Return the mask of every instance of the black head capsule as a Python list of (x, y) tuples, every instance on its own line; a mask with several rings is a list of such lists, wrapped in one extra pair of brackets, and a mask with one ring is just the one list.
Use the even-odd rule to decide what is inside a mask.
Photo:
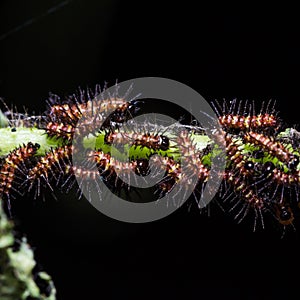
[(150, 171), (149, 164), (149, 160), (147, 159), (137, 159), (137, 164), (135, 169), (135, 173), (138, 175), (145, 176), (149, 175)]
[(40, 144), (36, 143), (34, 144), (36, 145), (34, 145), (36, 149), (40, 149)]
[(275, 167), (274, 163), (273, 163), (269, 161), (268, 163), (267, 161), (264, 165), (263, 170), (265, 173), (271, 173), (275, 168)]
[(288, 206), (282, 206), (278, 208), (277, 215), (279, 222), (283, 225), (288, 225), (292, 224), (294, 220), (294, 216), (292, 211), (290, 207)]
[(279, 216), (280, 220), (285, 221), (287, 221), (291, 219), (292, 215), (292, 214), (287, 207), (284, 206), (280, 208), (280, 212)]
[(255, 166), (254, 162), (250, 161), (248, 161), (244, 164), (244, 168), (249, 171), (254, 169)]
[(159, 142), (160, 148), (161, 150), (166, 151), (169, 149), (170, 141), (169, 143), (169, 138), (167, 136), (161, 135), (160, 138)]

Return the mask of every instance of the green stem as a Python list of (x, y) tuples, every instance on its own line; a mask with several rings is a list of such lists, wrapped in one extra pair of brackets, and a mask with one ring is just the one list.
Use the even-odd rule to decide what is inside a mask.
[(49, 138), (46, 134), (44, 130), (35, 128), (35, 127), (31, 128), (19, 127), (14, 130), (14, 129), (8, 127), (6, 128), (0, 128), (0, 157), (6, 156), (9, 152), (22, 145), (30, 142), (39, 144), (40, 148), (37, 155), (44, 155), (46, 151), (48, 151), (52, 148), (63, 145), (63, 140), (54, 138)]

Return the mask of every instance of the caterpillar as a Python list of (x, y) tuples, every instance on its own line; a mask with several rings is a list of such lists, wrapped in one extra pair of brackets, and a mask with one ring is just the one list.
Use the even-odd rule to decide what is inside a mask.
[(167, 194), (179, 183), (179, 189), (176, 193), (182, 192), (184, 196), (186, 194), (192, 183), (196, 181), (194, 194), (195, 200), (198, 205), (201, 198), (196, 196), (196, 191), (201, 190), (201, 186), (205, 184), (209, 176), (209, 168), (204, 165), (201, 160), (202, 154), (196, 148), (195, 144), (191, 138), (188, 131), (184, 130), (179, 133), (179, 134), (176, 140), (177, 142), (179, 153), (181, 153), (181, 158), (184, 162), (183, 164), (168, 157), (163, 159), (162, 165), (157, 158), (155, 160), (157, 164), (163, 166), (167, 166), (166, 170), (166, 174), (164, 178), (156, 185), (156, 189), (155, 193), (159, 195), (159, 199)]
[(165, 151), (169, 149), (170, 144), (170, 140), (167, 136), (158, 134), (154, 134), (146, 133), (142, 134), (134, 132), (111, 132), (111, 131), (106, 133), (104, 139), (105, 143), (110, 144), (116, 143), (117, 144), (124, 144), (128, 141), (132, 141), (131, 142), (134, 146), (138, 146), (145, 147), (155, 150), (161, 150)]
[[(149, 169), (149, 163), (147, 159), (139, 159), (128, 161), (123, 162), (113, 157), (112, 157), (110, 153), (105, 153), (101, 150), (97, 150), (90, 153), (90, 157), (96, 164), (100, 175), (104, 180), (107, 184), (115, 190), (116, 188), (120, 191), (122, 188), (128, 190), (130, 187), (130, 183), (132, 179), (132, 174), (144, 176), (148, 175)], [(126, 176), (127, 180), (124, 182), (118, 175), (121, 171), (122, 177)]]
[[(226, 183), (230, 184), (232, 191), (224, 193), (222, 200), (226, 202), (229, 198), (231, 203), (235, 201), (235, 204), (230, 206), (229, 212), (233, 212), (237, 210), (234, 219), (239, 221), (238, 223), (242, 222), (251, 212), (254, 212), (254, 218), (253, 229), (255, 232), (257, 225), (257, 220), (261, 220), (260, 221), (262, 228), (264, 228), (264, 212), (266, 211), (268, 204), (264, 197), (258, 195), (253, 188), (249, 187), (249, 178), (246, 176), (236, 176), (232, 171), (226, 171), (225, 176)], [(229, 192), (229, 195), (226, 194)]]
[(58, 147), (55, 149), (53, 149), (47, 153), (36, 162), (33, 167), (29, 168), (26, 173), (27, 173), (27, 178), (23, 185), (28, 185), (28, 189), (29, 193), (35, 187), (35, 198), (40, 197), (41, 188), (41, 184), (48, 186), (53, 193), (53, 188), (51, 184), (51, 181), (55, 180), (59, 183), (59, 178), (57, 178), (58, 175), (62, 175), (64, 172), (63, 168), (71, 164), (71, 158), (72, 148), (69, 144), (68, 146)]
[(12, 151), (6, 156), (1, 164), (0, 175), (0, 196), (2, 199), (4, 195), (7, 199), (9, 211), (11, 206), (10, 203), (11, 191), (18, 192), (18, 188), (14, 186), (16, 186), (17, 176), (22, 177), (23, 173), (22, 168), (27, 160), (34, 155), (40, 146), (38, 144), (34, 144), (30, 142), (26, 145), (21, 146), (16, 149)]
[(230, 198), (230, 203), (236, 202), (228, 210), (228, 212), (233, 212), (240, 208), (235, 215), (234, 219), (238, 220), (239, 224), (246, 216), (252, 212), (254, 212), (254, 219), (253, 230), (256, 230), (258, 219), (264, 229), (264, 222), (263, 213), (266, 207), (266, 202), (263, 196), (258, 194), (255, 189), (254, 190), (257, 176), (257, 163), (253, 162), (249, 153), (245, 154), (245, 146), (241, 139), (225, 136), (226, 144), (226, 151), (228, 162), (225, 170), (223, 186), (224, 193), (220, 196), (225, 204)]
[(87, 102), (78, 104), (68, 104), (54, 105), (50, 107), (50, 114), (51, 116), (60, 120), (71, 120), (75, 123), (77, 121), (81, 118), (83, 114), (88, 114), (90, 115), (94, 113), (106, 113), (113, 110), (117, 113), (121, 113), (125, 111), (129, 107), (129, 103), (124, 100), (125, 99), (119, 98), (113, 99), (103, 99), (100, 101), (96, 101), (91, 99)]
[(219, 122), (223, 127), (228, 128), (239, 129), (243, 131), (252, 129), (251, 130), (259, 128), (266, 128), (270, 127), (272, 128), (277, 126), (278, 125), (278, 121), (274, 115), (266, 114), (260, 114), (256, 116), (251, 116), (229, 115), (219, 116)]
[(234, 164), (237, 169), (241, 168), (244, 163), (243, 158), (243, 156), (241, 150), (242, 149), (244, 145), (240, 143), (238, 145), (238, 140), (233, 140), (232, 138), (228, 137), (226, 137), (226, 153), (228, 157), (229, 161), (230, 161)]
[(99, 174), (102, 174), (108, 171), (112, 172), (113, 171), (115, 170), (125, 172), (129, 170), (133, 171), (136, 174), (144, 176), (148, 173), (149, 165), (149, 161), (146, 159), (138, 159), (128, 162), (123, 162), (119, 161), (112, 157), (110, 153), (105, 153), (101, 150), (97, 150), (97, 151), (90, 152), (89, 158), (90, 157), (97, 165), (98, 169), (101, 173)]
[[(47, 114), (62, 121), (63, 120), (71, 120), (78, 121), (82, 116), (86, 112), (92, 113), (94, 108), (102, 112), (107, 109), (112, 105), (113, 108), (117, 108), (118, 105), (122, 105), (126, 103), (124, 99), (117, 97), (109, 97), (109, 99), (103, 99), (104, 92), (101, 89), (100, 85), (96, 85), (95, 90), (87, 89), (86, 91), (79, 88), (78, 92), (68, 96), (63, 102), (58, 95), (51, 93), (50, 92), (49, 97), (47, 100), (48, 107)], [(101, 101), (97, 101), (98, 98), (101, 98)], [(95, 103), (96, 100), (98, 103)]]
[(265, 132), (271, 129), (277, 130), (280, 127), (281, 123), (280, 119), (277, 116), (275, 109), (275, 100), (272, 106), (272, 100), (269, 100), (264, 109), (264, 101), (259, 113), (260, 114), (255, 114), (255, 107), (254, 103), (248, 105), (248, 101), (238, 101), (235, 99), (230, 103), (230, 107), (228, 108), (228, 103), (224, 100), (222, 105), (217, 101), (212, 102), (212, 105), (216, 114), (217, 114), (220, 125), (227, 131), (233, 130), (248, 131), (258, 131)]

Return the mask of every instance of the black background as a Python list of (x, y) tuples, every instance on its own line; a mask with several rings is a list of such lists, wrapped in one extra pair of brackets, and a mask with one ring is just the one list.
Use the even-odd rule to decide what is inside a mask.
[[(266, 10), (248, 5), (240, 8), (194, 5), (191, 0), (169, 5), (153, 1), (92, 1), (74, 0), (52, 13), (39, 17), (60, 1), (0, 1), (0, 36), (29, 20), (34, 21), (0, 40), (0, 95), (9, 105), (14, 104), (21, 109), (24, 105), (31, 112), (40, 113), (46, 109), (45, 101), (50, 91), (62, 95), (72, 93), (79, 87), (93, 86), (97, 83), (112, 85), (132, 78), (149, 76), (164, 77), (179, 81), (193, 88), (208, 100), (227, 98), (252, 99), (259, 103), (272, 98), (277, 100), (281, 118), (292, 125), (298, 123), (299, 81), (299, 18), (292, 13), (293, 9), (286, 11), (281, 7), (270, 7)], [(216, 298), (247, 299), (272, 299), (277, 298), (292, 299), (292, 293), (297, 291), (300, 246), (297, 232), (282, 239), (272, 228), (263, 232), (252, 233), (251, 228), (245, 224), (238, 225), (217, 209), (213, 210), (211, 217), (203, 216), (195, 209), (189, 211), (183, 207), (165, 219), (145, 224), (127, 224), (110, 219), (98, 212), (84, 200), (77, 201), (73, 194), (67, 197), (62, 194), (56, 203), (50, 196), (46, 202), (16, 201), (16, 211), (18, 223), (34, 247), (36, 256), (44, 268), (52, 275), (58, 290), (58, 299), (130, 299), (134, 294), (141, 299), (212, 299)]]

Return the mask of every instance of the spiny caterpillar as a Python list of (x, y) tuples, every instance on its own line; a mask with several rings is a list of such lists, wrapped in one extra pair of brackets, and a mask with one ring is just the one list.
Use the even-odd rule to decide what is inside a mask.
[(154, 134), (146, 133), (142, 134), (134, 132), (106, 132), (104, 140), (107, 144), (111, 144), (115, 143), (120, 144), (125, 144), (131, 141), (131, 143), (137, 146), (145, 147), (150, 148), (155, 150), (159, 150), (160, 149), (164, 151), (168, 150), (169, 146), (169, 139), (167, 136), (158, 134)]
[(271, 100), (267, 102), (266, 106), (265, 108), (263, 104), (258, 114), (256, 114), (255, 109), (254, 103), (250, 104), (246, 100), (244, 104), (242, 101), (238, 101), (235, 98), (231, 103), (229, 109), (226, 101), (223, 102), (223, 105), (220, 105), (218, 101), (212, 102), (212, 104), (217, 115), (220, 125), (227, 131), (233, 130), (238, 131), (259, 131), (261, 132), (279, 128), (280, 124), (280, 120), (277, 116), (278, 113), (275, 110), (275, 101), (273, 105)]
[[(55, 188), (68, 192), (76, 183), (75, 176), (80, 174), (79, 193), (82, 188), (89, 189), (90, 184), (96, 185), (101, 199), (101, 189), (98, 184), (99, 180), (105, 183), (114, 193), (119, 194), (124, 191), (127, 196), (126, 200), (130, 200), (130, 191), (136, 189), (130, 185), (132, 173), (142, 177), (149, 175), (152, 169), (164, 171), (164, 176), (154, 185), (153, 200), (159, 199), (168, 194), (180, 181), (182, 190), (187, 190), (191, 183), (191, 178), (196, 178), (196, 188), (193, 194), (197, 204), (211, 174), (211, 158), (219, 155), (218, 146), (196, 125), (177, 122), (171, 129), (153, 124), (135, 125), (134, 117), (143, 112), (143, 101), (134, 99), (128, 101), (129, 90), (124, 96), (119, 96), (117, 87), (114, 94), (108, 94), (97, 86), (95, 90), (80, 91), (63, 101), (58, 96), (51, 94), (48, 103), (48, 108), (43, 116), (31, 117), (7, 111), (1, 135), (6, 137), (1, 147), (0, 197), (9, 201), (16, 191), (26, 193), (34, 190), (35, 198), (39, 197), (45, 188), (54, 192)], [(230, 103), (211, 102), (223, 131), (218, 133), (224, 136), (226, 161), (222, 185), (214, 201), (239, 222), (247, 218), (252, 219), (254, 231), (259, 225), (264, 229), (267, 219), (274, 220), (285, 230), (294, 227), (299, 208), (299, 157), (300, 133), (291, 128), (284, 128), (271, 100), (261, 107), (260, 112), (256, 115), (253, 103), (234, 100)], [(73, 137), (77, 134), (83, 137), (75, 143), (80, 143), (84, 150), (82, 154), (82, 163), (80, 167), (72, 165), (73, 146)], [(22, 146), (18, 145), (17, 136), (22, 136)], [(124, 181), (118, 177), (122, 173), (128, 178)], [(16, 137), (12, 143), (9, 138), (10, 134)], [(180, 163), (183, 157), (186, 162), (184, 166)], [(96, 169), (90, 169), (92, 164), (96, 164)], [(128, 122), (132, 122), (133, 126), (126, 127)], [(122, 149), (126, 152), (125, 159)]]
[(0, 193), (1, 197), (5, 195), (8, 202), (8, 206), (10, 207), (10, 195), (12, 190), (18, 191), (18, 187), (14, 186), (18, 180), (23, 175), (22, 168), (27, 160), (34, 155), (39, 147), (39, 145), (30, 142), (26, 145), (20, 146), (9, 153), (3, 160), (0, 171)]

